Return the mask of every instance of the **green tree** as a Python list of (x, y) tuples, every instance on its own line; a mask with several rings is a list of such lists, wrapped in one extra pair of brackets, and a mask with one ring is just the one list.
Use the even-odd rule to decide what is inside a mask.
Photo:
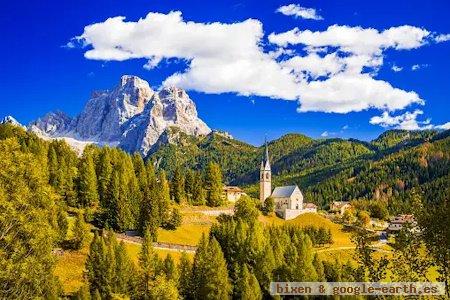
[(137, 296), (137, 286), (138, 284), (137, 271), (134, 264), (131, 260), (128, 254), (123, 241), (122, 240), (119, 244), (115, 243), (115, 258), (116, 264), (114, 288), (115, 292), (120, 294), (132, 296), (133, 298)]
[(174, 230), (181, 225), (182, 221), (182, 216), (179, 209), (175, 206), (174, 205), (171, 209), (170, 215), (167, 223), (162, 226), (167, 229)]
[(89, 225), (85, 222), (83, 212), (78, 210), (74, 226), (73, 233), (72, 245), (74, 249), (78, 250), (82, 248), (84, 244), (87, 240), (89, 236)]
[(112, 173), (112, 165), (110, 152), (110, 148), (106, 147), (101, 149), (97, 166), (98, 189), (100, 204), (101, 202), (102, 207), (107, 208), (109, 207), (110, 203), (108, 199), (110, 195), (108, 189), (109, 191), (111, 177)]
[(274, 200), (272, 197), (269, 197), (265, 199), (264, 202), (262, 209), (262, 211), (264, 215), (268, 215), (274, 212), (275, 205)]
[(163, 271), (167, 279), (176, 282), (178, 281), (178, 271), (174, 261), (170, 253), (166, 255), (166, 257), (163, 262)]
[(170, 188), (171, 199), (178, 203), (182, 203), (186, 199), (185, 184), (183, 175), (180, 166), (177, 166), (175, 170), (172, 179), (171, 183)]
[(178, 267), (179, 273), (178, 284), (178, 288), (180, 292), (180, 294), (184, 299), (188, 299), (191, 294), (191, 290), (192, 270), (192, 265), (186, 253), (187, 252), (182, 252), (180, 260)]
[(222, 179), (222, 173), (219, 165), (215, 163), (211, 162), (208, 166), (206, 170), (205, 178), (205, 182), (207, 191), (207, 204), (214, 207), (222, 205), (224, 202), (222, 195), (223, 186)]
[(83, 151), (83, 155), (79, 165), (78, 192), (79, 202), (83, 207), (94, 207), (98, 206), (99, 200), (98, 192), (97, 187), (97, 180), (94, 163), (91, 151)]
[(0, 141), (0, 290), (0, 298), (11, 299), (54, 298), (58, 296), (58, 283), (53, 274), (54, 258), (51, 252), (57, 237), (57, 233), (52, 225), (56, 223), (53, 206), (57, 196), (48, 184), (48, 179), (41, 157), (22, 149), (15, 137)]
[(148, 230), (146, 230), (144, 236), (141, 250), (139, 255), (140, 275), (140, 293), (141, 297), (147, 299), (151, 297), (151, 290), (152, 282), (155, 280), (158, 273), (160, 263), (159, 258), (153, 247), (152, 242), (152, 238)]
[(240, 197), (240, 198), (236, 203), (234, 209), (234, 215), (236, 218), (244, 220), (244, 221), (253, 223), (257, 220), (259, 213), (259, 211), (256, 205), (256, 201), (248, 196), (244, 195)]
[(216, 239), (213, 236), (210, 241), (203, 235), (196, 253), (194, 259), (192, 281), (193, 297), (196, 299), (228, 299), (230, 295), (231, 290), (226, 263), (220, 246)]
[(247, 264), (244, 264), (241, 271), (240, 278), (238, 284), (237, 290), (239, 291), (239, 299), (246, 300), (251, 300), (262, 299), (261, 290), (258, 281), (253, 273), (249, 271)]
[(448, 196), (450, 193), (450, 177), (448, 174), (444, 179), (439, 189), (437, 189), (440, 193), (432, 199), (422, 200), (418, 192), (413, 191), (412, 198), (413, 203), (418, 225), (422, 232), (422, 237), (426, 245), (429, 252), (433, 258), (440, 275), (439, 280), (445, 283), (447, 296), (450, 296), (450, 232), (448, 224), (450, 224), (450, 205)]
[(191, 203), (194, 205), (204, 205), (206, 202), (206, 192), (201, 174), (199, 172), (195, 172), (194, 175), (192, 190)]
[(175, 300), (179, 299), (179, 295), (178, 290), (174, 281), (166, 278), (166, 277), (162, 275), (158, 275), (152, 284), (152, 288), (150, 290), (149, 297), (150, 299), (159, 300)]
[(96, 292), (103, 297), (108, 297), (112, 294), (114, 281), (113, 275), (114, 275), (113, 271), (115, 267), (115, 264), (114, 266), (110, 264), (111, 260), (108, 252), (108, 248), (105, 242), (104, 238), (96, 233), (90, 247), (89, 253), (86, 262), (87, 277), (91, 293), (93, 296)]

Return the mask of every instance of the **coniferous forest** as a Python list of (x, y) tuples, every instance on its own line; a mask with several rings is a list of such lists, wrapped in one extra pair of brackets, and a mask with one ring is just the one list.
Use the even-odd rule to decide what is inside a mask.
[[(245, 184), (249, 195), (253, 196), (256, 171), (261, 150), (236, 141), (213, 135), (183, 146), (166, 145), (144, 159), (139, 154), (129, 154), (116, 148), (88, 146), (80, 157), (62, 140), (45, 141), (17, 126), (2, 124), (0, 128), (0, 298), (15, 299), (74, 297), (78, 299), (230, 299), (270, 299), (269, 286), (271, 281), (380, 281), (388, 278), (398, 281), (429, 281), (429, 269), (437, 270), (439, 280), (449, 285), (450, 275), (449, 199), (450, 189), (448, 131), (440, 133), (422, 132), (406, 138), (403, 132), (387, 133), (371, 143), (337, 140), (315, 141), (303, 136), (289, 135), (270, 144), (277, 184), (293, 180), (305, 189), (306, 201), (315, 203), (324, 210), (333, 200), (352, 200), (354, 205), (371, 216), (382, 219), (398, 213), (414, 213), (421, 231), (404, 230), (398, 236), (390, 257), (376, 255), (370, 248), (371, 234), (360, 228), (354, 229), (355, 262), (320, 259), (315, 249), (336, 242), (329, 229), (314, 225), (303, 227), (292, 225), (263, 224), (258, 219), (262, 212), (269, 215), (273, 209), (248, 196), (243, 197), (235, 204), (233, 216), (220, 215), (207, 234), (202, 237), (192, 258), (185, 253), (176, 261), (171, 255), (161, 258), (154, 247), (154, 242), (158, 241), (158, 229), (174, 230), (182, 224), (181, 205), (219, 207), (225, 204), (222, 194), (223, 183)], [(89, 249), (85, 263), (83, 284), (75, 294), (66, 295), (54, 271), (57, 249), (77, 250), (87, 245)], [(123, 240), (119, 240), (115, 234), (131, 230), (137, 232), (143, 239), (136, 262), (132, 259)], [(75, 220), (73, 226), (68, 224), (69, 216)]]

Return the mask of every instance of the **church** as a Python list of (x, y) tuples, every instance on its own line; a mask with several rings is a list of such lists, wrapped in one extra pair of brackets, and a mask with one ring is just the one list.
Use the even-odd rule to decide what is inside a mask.
[(265, 153), (262, 160), (260, 170), (260, 201), (263, 203), (269, 196), (273, 198), (275, 205), (275, 211), (278, 216), (286, 220), (292, 219), (305, 212), (303, 209), (303, 196), (298, 186), (296, 185), (276, 187), (272, 192), (271, 179), (271, 168), (269, 158), (268, 146), (266, 141), (265, 146)]

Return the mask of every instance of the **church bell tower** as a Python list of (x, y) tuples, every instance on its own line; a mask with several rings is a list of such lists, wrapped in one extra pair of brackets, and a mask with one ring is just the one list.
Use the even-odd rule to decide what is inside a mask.
[(269, 159), (267, 140), (265, 142), (265, 152), (261, 163), (260, 172), (260, 201), (263, 203), (265, 199), (267, 199), (271, 194), (271, 169)]

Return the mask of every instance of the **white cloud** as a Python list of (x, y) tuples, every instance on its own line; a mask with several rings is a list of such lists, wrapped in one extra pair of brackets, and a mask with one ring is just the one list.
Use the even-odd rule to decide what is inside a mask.
[(324, 131), (323, 134), (322, 132), (320, 136), (323, 137), (328, 137), (329, 135), (328, 131)]
[(447, 122), (447, 123), (440, 125), (433, 126), (435, 127), (433, 128), (445, 130), (449, 130), (450, 128), (450, 122)]
[(302, 7), (300, 5), (296, 4), (291, 4), (283, 6), (280, 7), (275, 11), (281, 13), (287, 16), (293, 16), (305, 19), (322, 20), (324, 18), (320, 16), (315, 9)]
[(160, 56), (154, 56), (150, 58), (149, 59), (145, 65), (144, 66), (143, 65), (144, 69), (149, 70), (156, 68), (161, 61), (162, 61), (162, 57)]
[(450, 34), (440, 34), (436, 36), (435, 35), (434, 39), (437, 43), (449, 41), (450, 39)]
[(381, 54), (382, 50), (392, 48), (399, 50), (413, 49), (421, 46), (427, 42), (426, 38), (431, 33), (424, 29), (407, 25), (396, 27), (392, 27), (382, 32), (372, 28), (352, 27), (344, 25), (332, 25), (325, 31), (320, 31), (302, 30), (295, 28), (289, 31), (281, 33), (272, 33), (268, 36), (270, 42), (283, 47), (290, 45), (302, 44), (311, 47), (337, 47), (344, 52), (358, 54), (367, 54), (372, 55), (377, 54)]
[(349, 125), (344, 125), (341, 130), (345, 130), (349, 129)]
[(419, 70), (419, 69), (428, 67), (430, 65), (426, 64), (416, 64), (412, 66), (411, 69), (413, 71)]
[[(185, 89), (214, 94), (230, 92), (248, 96), (254, 95), (289, 100), (299, 101), (299, 112), (315, 111), (341, 113), (345, 113), (373, 108), (392, 111), (403, 109), (412, 104), (424, 104), (423, 100), (413, 91), (407, 91), (394, 87), (388, 82), (373, 78), (383, 64), (384, 50), (389, 49), (404, 50), (417, 48), (429, 42), (430, 33), (424, 29), (407, 25), (391, 28), (381, 31), (371, 28), (354, 27), (334, 25), (323, 31), (300, 30), (296, 28), (287, 32), (277, 34), (273, 33), (268, 36), (271, 51), (267, 51), (267, 42), (261, 21), (251, 19), (230, 24), (220, 23), (199, 23), (183, 20), (181, 12), (175, 11), (167, 14), (151, 13), (137, 21), (126, 21), (124, 16), (114, 17), (101, 22), (86, 26), (83, 33), (72, 40), (74, 45), (81, 45), (88, 48), (84, 55), (87, 59), (120, 61), (132, 59), (146, 59), (145, 68), (150, 70), (158, 66), (161, 61), (173, 58), (185, 61), (188, 67), (171, 75), (163, 81), (162, 85), (175, 85)], [(307, 54), (299, 55), (297, 49), (290, 46), (299, 44), (303, 47)]]
[(383, 127), (393, 127), (398, 129), (415, 130), (420, 129), (420, 124), (429, 124), (429, 120), (425, 121), (421, 123), (416, 120), (418, 116), (423, 114), (423, 111), (419, 110), (415, 110), (414, 112), (407, 112), (401, 115), (395, 116), (391, 116), (387, 111), (383, 112), (381, 116), (375, 116), (370, 119), (369, 123), (375, 125), (379, 125)]
[(416, 93), (411, 91), (409, 92), (393, 87), (387, 82), (373, 79), (369, 74), (351, 74), (341, 73), (323, 81), (312, 81), (303, 85), (300, 94), (301, 103), (298, 112), (318, 111), (340, 113), (347, 113), (353, 111), (362, 111), (370, 108), (383, 109), (387, 109), (392, 111), (402, 109), (413, 103), (422, 104), (424, 103)]
[(432, 119), (427, 119), (423, 121), (417, 120), (417, 117), (423, 114), (422, 110), (417, 109), (412, 112), (406, 112), (403, 114), (395, 116), (390, 115), (387, 111), (383, 112), (381, 116), (375, 116), (371, 118), (369, 122), (374, 125), (379, 125), (386, 128), (390, 127), (398, 129), (413, 130), (437, 129), (444, 130), (450, 129), (450, 122), (440, 125), (434, 125), (430, 123)]
[(403, 67), (398, 67), (400, 66), (393, 65), (391, 69), (395, 72), (399, 72), (403, 70)]
[(162, 59), (175, 58), (186, 60), (189, 66), (186, 70), (171, 75), (164, 81), (163, 85), (176, 85), (183, 88), (196, 90), (208, 93), (218, 93), (233, 92), (243, 95), (255, 95), (292, 100), (296, 100), (298, 96), (298, 86), (295, 78), (288, 70), (281, 67), (270, 55), (262, 50), (260, 45), (263, 34), (262, 25), (259, 21), (251, 19), (242, 22), (230, 24), (217, 23), (204, 23), (187, 22), (182, 19), (181, 12), (171, 12), (167, 14), (155, 13), (149, 13), (146, 17), (135, 22), (127, 22), (124, 17), (118, 17), (110, 18), (103, 22), (86, 26), (83, 33), (78, 39), (82, 40), (93, 48), (85, 52), (85, 58), (100, 60), (115, 60), (119, 61), (136, 58), (146, 58), (150, 61), (144, 67), (150, 69), (156, 67)]

